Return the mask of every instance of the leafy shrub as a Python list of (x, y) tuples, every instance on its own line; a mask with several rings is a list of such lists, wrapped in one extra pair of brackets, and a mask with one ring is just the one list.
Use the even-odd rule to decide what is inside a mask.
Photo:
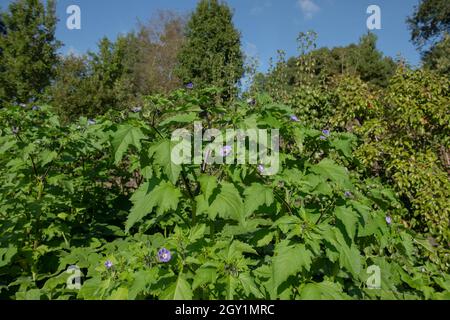
[(401, 71), (393, 78), (386, 94), (372, 104), (375, 110), (369, 121), (365, 122), (358, 131), (363, 138), (363, 144), (358, 151), (359, 158), (366, 165), (379, 171), (379, 167), (383, 168), (382, 174), (392, 182), (399, 195), (403, 199), (409, 210), (406, 218), (412, 226), (418, 230), (430, 233), (440, 241), (444, 247), (448, 249), (449, 233), (450, 183), (443, 155), (449, 150), (450, 125), (450, 115), (448, 107), (450, 101), (448, 79), (423, 71), (406, 71)]
[[(425, 251), (436, 252), (427, 240), (404, 226), (401, 222), (405, 209), (392, 190), (376, 179), (365, 179), (356, 169), (360, 164), (352, 153), (357, 141), (351, 133), (326, 132), (310, 128), (297, 121), (291, 108), (273, 101), (266, 96), (259, 96), (254, 107), (240, 101), (228, 108), (213, 104), (216, 88), (192, 92), (178, 91), (167, 97), (149, 97), (143, 110), (128, 114), (117, 114), (94, 121), (83, 119), (77, 124), (61, 127), (57, 118), (45, 107), (38, 111), (16, 107), (1, 110), (0, 191), (0, 280), (3, 296), (21, 299), (273, 299), (448, 299), (450, 277), (440, 266), (423, 257)], [(204, 127), (226, 128), (278, 128), (282, 137), (280, 149), (281, 169), (275, 176), (261, 176), (256, 165), (175, 165), (170, 160), (171, 149), (170, 134), (175, 128), (190, 127), (194, 120), (202, 121)], [(80, 291), (68, 289), (66, 268), (77, 264), (85, 277)], [(381, 289), (367, 288), (368, 268), (375, 265), (381, 270)]]

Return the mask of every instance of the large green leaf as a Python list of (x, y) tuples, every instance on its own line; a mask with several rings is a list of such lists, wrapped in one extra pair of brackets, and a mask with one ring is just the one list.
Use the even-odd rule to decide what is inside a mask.
[(177, 278), (175, 282), (162, 293), (161, 298), (163, 300), (192, 300), (192, 296), (193, 296), (191, 287), (187, 280), (186, 280), (184, 274), (180, 273)]
[(136, 223), (141, 220), (155, 208), (157, 215), (161, 215), (171, 210), (176, 210), (182, 193), (170, 182), (161, 182), (159, 185), (152, 189), (150, 183), (143, 184), (136, 192), (133, 198), (134, 205), (128, 217), (126, 224), (126, 233)]
[(238, 221), (242, 221), (243, 219), (244, 208), (242, 200), (238, 191), (233, 184), (227, 183), (222, 183), (222, 184), (217, 195), (214, 199), (209, 207), (203, 202), (199, 198), (197, 199), (202, 205), (203, 209), (198, 211), (199, 214), (205, 211), (208, 213), (210, 219), (213, 220), (218, 216), (225, 219), (232, 219)]
[(205, 284), (213, 283), (216, 281), (217, 277), (218, 276), (216, 267), (207, 265), (200, 267), (196, 272), (194, 278), (192, 289), (194, 290), (201, 286)]
[(245, 197), (245, 215), (247, 216), (251, 214), (256, 211), (259, 207), (263, 205), (269, 206), (274, 202), (273, 190), (261, 184), (253, 183), (250, 187), (246, 188), (244, 193)]
[(124, 154), (131, 145), (135, 147), (140, 151), (142, 147), (140, 140), (145, 138), (145, 136), (140, 129), (129, 124), (119, 126), (117, 131), (113, 133), (112, 145), (114, 149), (115, 159), (116, 166), (122, 159)]
[(9, 264), (11, 260), (17, 252), (17, 248), (11, 245), (10, 244), (8, 248), (0, 248), (0, 268)]
[(303, 300), (347, 300), (351, 298), (343, 292), (341, 287), (339, 284), (328, 281), (325, 281), (320, 283), (310, 283), (305, 285), (300, 291), (300, 299)]
[(172, 149), (172, 145), (170, 140), (162, 140), (155, 145), (149, 148), (149, 156), (154, 158), (155, 163), (162, 167), (163, 171), (167, 176), (172, 183), (176, 184), (177, 181), (182, 170), (182, 167), (172, 162), (172, 154), (171, 156)]
[(342, 234), (338, 229), (334, 229), (336, 237), (336, 242), (335, 246), (340, 255), (339, 254), (339, 258), (340, 266), (347, 269), (354, 277), (359, 278), (360, 274), (362, 268), (361, 257), (360, 253), (356, 245), (353, 242), (349, 247), (347, 244)]
[(271, 277), (265, 284), (272, 300), (278, 298), (278, 287), (287, 280), (289, 276), (296, 274), (303, 270), (310, 270), (312, 260), (312, 253), (308, 250), (307, 250), (303, 244), (299, 245), (289, 245), (287, 240), (278, 243), (275, 249), (275, 254), (272, 261), (271, 270)]
[(351, 185), (349, 178), (348, 172), (347, 172), (346, 168), (342, 167), (338, 165), (332, 160), (327, 158), (323, 160), (318, 164), (312, 166), (311, 171), (323, 177), (332, 181), (341, 186), (346, 187), (350, 187)]
[(342, 223), (345, 228), (347, 234), (352, 241), (354, 239), (356, 232), (358, 220), (358, 214), (350, 208), (341, 206), (336, 208), (335, 211), (336, 218)]

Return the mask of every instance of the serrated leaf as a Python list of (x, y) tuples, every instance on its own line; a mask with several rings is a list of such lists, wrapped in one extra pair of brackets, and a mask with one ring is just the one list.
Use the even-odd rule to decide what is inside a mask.
[(8, 248), (0, 248), (0, 267), (2, 267), (8, 265), (11, 261), (11, 260), (18, 251), (17, 252), (17, 248), (11, 245), (9, 245)]
[(200, 267), (196, 272), (194, 278), (192, 289), (193, 290), (197, 289), (198, 287), (209, 283), (213, 283), (216, 281), (217, 277), (217, 270), (215, 267), (209, 266), (210, 267), (206, 266), (204, 267)]
[(240, 273), (238, 278), (243, 289), (248, 297), (251, 293), (252, 294), (258, 299), (259, 299), (263, 298), (263, 295), (256, 284), (255, 284), (254, 280), (249, 273)]
[(341, 287), (339, 284), (328, 281), (324, 281), (320, 283), (311, 283), (307, 284), (301, 289), (300, 294), (300, 299), (303, 300), (347, 300), (351, 298), (343, 292)]
[(358, 219), (358, 214), (349, 208), (348, 207), (344, 207), (340, 206), (342, 207), (337, 207), (335, 210), (335, 215), (338, 220), (342, 223), (345, 228), (346, 231), (349, 238), (353, 241), (353, 240), (355, 236), (357, 227)]
[(191, 229), (189, 235), (189, 241), (192, 243), (201, 238), (204, 236), (206, 228), (206, 225), (204, 224), (199, 224), (201, 225), (196, 225), (192, 228)]
[(176, 184), (182, 170), (181, 166), (173, 163), (171, 154), (172, 150), (172, 144), (170, 140), (162, 140), (155, 145), (149, 148), (149, 156), (154, 158), (155, 163), (159, 165), (172, 183)]
[(120, 287), (111, 294), (110, 300), (128, 300), (128, 289), (123, 287)]
[(49, 150), (43, 150), (39, 155), (40, 163), (42, 167), (46, 166), (46, 165), (54, 160), (57, 156), (58, 155), (57, 152)]
[(220, 186), (220, 190), (217, 196), (208, 209), (209, 219), (214, 220), (218, 216), (225, 219), (232, 219), (240, 222), (243, 218), (243, 214), (244, 210), (242, 200), (238, 191), (233, 184), (228, 183), (224, 183)]
[(262, 205), (270, 206), (274, 201), (273, 190), (261, 184), (254, 183), (249, 187), (247, 187), (244, 193), (245, 197), (245, 214), (246, 216), (250, 215), (258, 209)]
[(304, 245), (288, 245), (288, 241), (282, 241), (275, 247), (275, 254), (272, 260), (271, 271), (271, 278), (266, 282), (266, 286), (270, 294), (271, 299), (276, 299), (278, 296), (278, 287), (290, 277), (288, 276), (295, 275), (303, 269), (310, 270), (312, 259), (312, 253), (306, 249)]
[(135, 146), (139, 152), (142, 147), (140, 140), (145, 138), (145, 136), (140, 129), (131, 125), (128, 124), (119, 126), (117, 131), (112, 134), (113, 139), (111, 143), (114, 149), (115, 159), (116, 166), (122, 159), (124, 154), (128, 149), (130, 145)]
[(192, 296), (193, 296), (191, 287), (189, 283), (187, 281), (182, 273), (180, 273), (177, 278), (177, 279), (166, 291), (162, 293), (161, 298), (163, 300), (192, 300)]
[(126, 223), (126, 233), (133, 225), (141, 220), (155, 208), (158, 216), (166, 213), (171, 210), (176, 210), (182, 193), (172, 184), (169, 182), (162, 182), (152, 190), (149, 183), (145, 183), (138, 189), (133, 197), (134, 206), (131, 210)]
[(338, 165), (332, 160), (327, 158), (323, 160), (318, 164), (311, 167), (311, 171), (321, 176), (334, 182), (339, 185), (347, 187), (351, 185), (348, 174), (347, 170), (345, 168)]

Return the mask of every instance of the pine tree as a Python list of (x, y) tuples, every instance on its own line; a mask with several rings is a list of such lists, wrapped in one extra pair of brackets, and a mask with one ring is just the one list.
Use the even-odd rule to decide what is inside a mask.
[(187, 39), (178, 57), (179, 58), (178, 75), (186, 84), (192, 82), (196, 87), (217, 86), (225, 89), (224, 98), (229, 99), (236, 91), (236, 86), (243, 75), (244, 71), (244, 61), (243, 54), (241, 50), (240, 33), (236, 30), (232, 22), (233, 14), (228, 5), (217, 0), (201, 0), (198, 4), (196, 10), (192, 15), (187, 25), (186, 37)]
[(0, 51), (2, 55), (0, 63), (0, 106), (7, 102), (26, 103), (37, 99), (49, 84), (54, 75), (57, 59), (57, 50), (61, 44), (55, 38), (55, 31), (57, 20), (55, 13), (55, 4), (54, 0), (48, 0), (46, 8), (40, 0), (16, 0), (9, 5), (9, 11), (0, 15), (7, 33), (0, 36)]

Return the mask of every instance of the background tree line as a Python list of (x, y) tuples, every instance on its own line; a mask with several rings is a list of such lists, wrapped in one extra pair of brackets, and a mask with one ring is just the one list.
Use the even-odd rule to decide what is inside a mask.
[[(229, 100), (238, 93), (237, 85), (244, 74), (245, 57), (241, 48), (240, 33), (235, 28), (232, 21), (233, 13), (226, 3), (215, 0), (200, 0), (194, 13), (187, 16), (167, 11), (156, 14), (147, 23), (139, 23), (134, 30), (113, 40), (104, 38), (99, 41), (97, 51), (79, 55), (57, 55), (58, 50), (62, 44), (55, 38), (56, 18), (54, 0), (47, 1), (46, 7), (40, 0), (18, 0), (11, 3), (8, 10), (0, 14), (0, 107), (10, 103), (29, 103), (39, 100), (50, 103), (67, 121), (81, 115), (93, 117), (110, 109), (121, 110), (141, 105), (143, 96), (156, 93), (167, 93), (183, 85), (193, 83), (198, 87), (213, 85), (224, 88), (222, 99)], [(299, 59), (314, 61), (314, 65), (309, 66), (316, 82), (328, 81), (336, 75), (349, 74), (354, 75), (375, 86), (386, 87), (396, 68), (396, 64), (392, 58), (384, 56), (376, 47), (377, 36), (370, 33), (361, 37), (359, 43), (343, 47), (315, 49), (290, 58), (285, 63), (279, 64), (266, 74), (257, 74), (254, 85), (260, 89), (266, 89), (271, 79), (277, 75), (283, 78), (287, 89), (292, 88), (299, 80)], [(449, 30), (450, 2), (443, 0), (423, 0), (408, 20), (413, 42), (422, 53), (424, 67), (447, 75), (450, 67), (450, 45)]]

